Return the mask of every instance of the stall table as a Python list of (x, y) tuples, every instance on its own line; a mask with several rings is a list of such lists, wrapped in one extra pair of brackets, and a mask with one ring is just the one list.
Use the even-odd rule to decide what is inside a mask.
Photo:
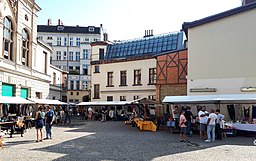
[(225, 125), (233, 128), (237, 130), (246, 131), (256, 132), (256, 124), (248, 124), (234, 123), (225, 123)]
[(0, 133), (1, 131), (2, 126), (3, 127), (8, 130), (10, 129), (11, 130), (10, 135), (11, 138), (14, 132), (14, 127), (16, 123), (17, 122), (0, 122)]
[(137, 125), (141, 131), (151, 131), (155, 132), (157, 128), (157, 126), (151, 121), (146, 121), (140, 120), (137, 118), (134, 119), (134, 120)]

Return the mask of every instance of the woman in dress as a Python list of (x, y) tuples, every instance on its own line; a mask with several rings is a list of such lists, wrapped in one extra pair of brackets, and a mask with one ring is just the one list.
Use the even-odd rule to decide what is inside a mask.
[[(44, 125), (43, 118), (44, 117), (43, 114), (42, 109), (44, 109), (40, 106), (38, 109), (37, 113), (36, 111), (36, 116), (35, 118), (36, 122), (35, 126), (36, 128), (37, 138), (36, 142), (40, 142), (38, 141), (42, 142), (42, 129)], [(40, 141), (39, 138), (39, 130), (40, 132)]]

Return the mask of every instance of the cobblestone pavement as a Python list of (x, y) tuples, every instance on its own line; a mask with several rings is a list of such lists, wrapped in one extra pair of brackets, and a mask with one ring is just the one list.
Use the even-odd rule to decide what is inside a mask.
[(112, 121), (104, 122), (104, 123), (96, 121), (80, 121), (76, 120), (71, 124), (63, 126), (57, 126), (53, 127), (53, 140), (46, 140), (40, 143), (35, 143), (35, 129), (29, 129), (22, 138), (19, 134), (9, 139), (7, 135), (3, 136), (4, 138), (5, 145), (4, 149), (0, 149), (0, 161), (8, 161), (12, 160), (25, 161), (33, 161), (37, 160), (46, 161), (53, 160), (64, 161), (76, 161), (80, 160), (85, 161), (98, 161), (117, 160), (124, 161), (129, 160), (133, 161), (148, 160), (159, 161), (166, 160), (191, 160), (195, 161), (208, 160), (244, 160), (256, 160), (256, 146), (253, 145), (253, 142), (256, 138), (250, 137), (229, 137), (222, 141), (217, 141), (214, 143), (204, 143), (204, 141), (199, 140), (197, 135), (189, 139), (195, 144), (180, 143), (178, 134), (173, 134), (163, 129), (157, 132), (142, 132), (130, 125), (124, 125), (123, 122)]

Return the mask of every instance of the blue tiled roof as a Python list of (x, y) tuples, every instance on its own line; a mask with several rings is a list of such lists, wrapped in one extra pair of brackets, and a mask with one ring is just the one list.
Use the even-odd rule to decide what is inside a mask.
[(182, 48), (183, 46), (183, 33), (181, 32), (177, 32), (175, 33), (171, 33), (163, 35), (148, 37), (140, 39), (127, 41), (119, 43), (110, 44), (107, 46), (107, 50), (105, 58), (105, 60), (112, 59), (125, 58), (137, 56), (153, 55), (158, 54), (164, 52), (178, 50)]

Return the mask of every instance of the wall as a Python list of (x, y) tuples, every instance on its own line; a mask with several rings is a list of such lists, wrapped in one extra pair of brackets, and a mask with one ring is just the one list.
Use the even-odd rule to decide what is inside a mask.
[(255, 44), (256, 40), (256, 21), (254, 21), (256, 13), (256, 9), (252, 9), (252, 10), (235, 15), (202, 25), (188, 30), (189, 39), (188, 43), (189, 49), (188, 84), (188, 95), (199, 94), (207, 94), (205, 93), (189, 93), (190, 88), (216, 88), (218, 93), (241, 93), (240, 89), (241, 87), (256, 86), (256, 73), (252, 70), (256, 68), (255, 62), (256, 56), (255, 54), (256, 48)]

